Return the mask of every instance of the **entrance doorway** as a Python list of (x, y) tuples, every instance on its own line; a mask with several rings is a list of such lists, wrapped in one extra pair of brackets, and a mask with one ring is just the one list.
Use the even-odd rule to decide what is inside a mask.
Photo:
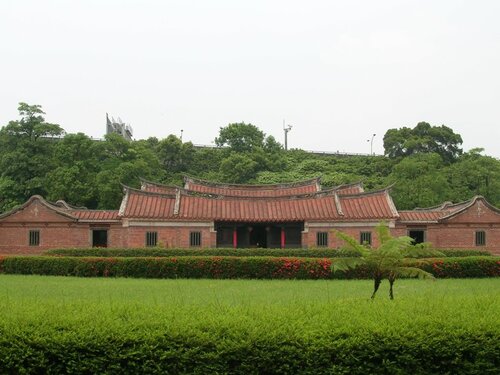
[(92, 230), (92, 247), (107, 247), (108, 243), (108, 231), (104, 229), (98, 229), (96, 230)]
[(256, 225), (258, 226), (253, 226), (249, 227), (249, 246), (252, 247), (263, 248), (267, 248), (267, 234), (266, 227), (261, 225)]
[(244, 248), (300, 248), (302, 245), (302, 233), (304, 226), (303, 222), (281, 223), (235, 223), (219, 222), (215, 224), (215, 229), (217, 233), (217, 247)]

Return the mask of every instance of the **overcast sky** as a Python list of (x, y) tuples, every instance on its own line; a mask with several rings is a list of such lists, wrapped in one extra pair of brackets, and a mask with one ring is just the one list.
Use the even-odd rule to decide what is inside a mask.
[(372, 151), (383, 154), (382, 138), (387, 129), (415, 125), (420, 121), (449, 126), (464, 137), (464, 150), (484, 146), (487, 154), (500, 157), (500, 0), (393, 0), (363, 1), (191, 0), (168, 1), (96, 0), (90, 1), (0, 0), (0, 126), (17, 117), (18, 101), (42, 105), (48, 121), (60, 124), (67, 132), (82, 132), (94, 137), (102, 137), (105, 131), (105, 112), (132, 125), (136, 140), (153, 136), (161, 138), (184, 131), (184, 139), (197, 144), (211, 144), (221, 127), (233, 122), (250, 122), (283, 143), (283, 119), (294, 128), (289, 134), (289, 146), (312, 150), (369, 153), (371, 134), (375, 134)]

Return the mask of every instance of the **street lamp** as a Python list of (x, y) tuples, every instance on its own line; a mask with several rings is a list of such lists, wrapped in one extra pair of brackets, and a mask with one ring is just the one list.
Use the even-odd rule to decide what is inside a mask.
[(180, 132), (180, 140), (182, 143), (183, 137), (183, 129), (181, 129)]
[(377, 135), (374, 133), (371, 138), (370, 147), (370, 155), (373, 155), (373, 143), (374, 137)]
[(287, 138), (288, 132), (290, 132), (292, 128), (292, 126), (290, 125), (285, 125), (285, 120), (283, 120), (283, 127), (285, 139), (285, 152), (287, 149)]

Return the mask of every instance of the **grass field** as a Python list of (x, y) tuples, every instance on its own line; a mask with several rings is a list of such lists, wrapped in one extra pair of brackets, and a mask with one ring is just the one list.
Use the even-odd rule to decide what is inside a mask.
[[(432, 281), (402, 280), (395, 283), (395, 301), (388, 300), (388, 287), (384, 283), (375, 301), (369, 300), (372, 282), (361, 280), (346, 281), (210, 280), (152, 280), (0, 275), (0, 351), (13, 340), (29, 347), (28, 351), (33, 356), (33, 347), (50, 346), (55, 342), (86, 346), (89, 341), (96, 349), (111, 341), (117, 347), (127, 346), (132, 342), (153, 342), (159, 337), (167, 337), (175, 342), (191, 342), (190, 349), (206, 345), (221, 355), (227, 352), (227, 347), (245, 349), (248, 353), (269, 341), (304, 349), (312, 347), (319, 341), (338, 342), (339, 337), (347, 346), (349, 337), (359, 336), (367, 340), (378, 336), (383, 341), (438, 340), (451, 340), (484, 335), (497, 342), (500, 337), (500, 279), (457, 279)], [(460, 353), (460, 341), (456, 341), (456, 350)], [(11, 360), (7, 368), (14, 368)]]

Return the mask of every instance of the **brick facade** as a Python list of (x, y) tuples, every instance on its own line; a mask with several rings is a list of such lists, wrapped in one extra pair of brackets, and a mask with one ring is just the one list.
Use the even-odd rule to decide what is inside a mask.
[[(316, 195), (273, 198), (245, 197), (241, 201), (234, 198), (193, 195), (197, 200), (193, 201), (201, 206), (189, 206), (190, 193), (177, 190), (176, 194), (136, 191), (134, 200), (126, 193), (120, 211), (108, 211), (86, 210), (72, 208), (64, 202), (60, 205), (47, 202), (42, 197), (34, 196), (19, 208), (0, 216), (0, 254), (40, 254), (50, 248), (85, 248), (93, 246), (94, 231), (105, 231), (107, 237), (106, 246), (112, 247), (138, 248), (147, 246), (146, 237), (148, 232), (155, 232), (156, 246), (167, 248), (191, 248), (191, 233), (196, 232), (195, 238), (201, 240), (199, 247), (208, 248), (217, 246), (216, 222), (220, 222), (220, 218), (210, 218), (212, 200), (216, 200), (218, 209), (226, 218), (233, 220), (234, 213), (229, 208), (240, 207), (238, 215), (250, 215), (248, 220), (232, 221), (236, 224), (250, 226), (267, 221), (279, 226), (281, 214), (283, 226), (291, 221), (300, 224), (301, 231), (294, 234), (304, 248), (318, 248), (318, 233), (327, 233), (319, 237), (331, 248), (341, 247), (342, 243), (334, 234), (334, 230), (340, 230), (361, 241), (361, 233), (371, 233), (371, 245), (378, 246), (374, 227), (382, 220), (389, 224), (393, 236), (409, 235), (409, 231), (423, 231), (423, 239), (437, 248), (482, 249), (500, 255), (500, 210), (492, 206), (483, 197), (476, 197), (469, 201), (456, 204), (447, 203), (434, 208), (397, 212), (387, 191), (368, 193), (361, 192), (341, 198), (332, 190)], [(320, 221), (294, 216), (309, 211), (313, 215), (333, 213), (329, 221)], [(30, 231), (37, 231), (35, 244), (30, 244)], [(226, 207), (219, 204), (226, 199), (231, 203)], [(266, 204), (252, 207), (252, 201)], [(262, 210), (270, 206), (269, 216)], [(322, 208), (322, 204), (328, 204), (328, 210)], [(141, 204), (149, 204), (144, 210)]]

